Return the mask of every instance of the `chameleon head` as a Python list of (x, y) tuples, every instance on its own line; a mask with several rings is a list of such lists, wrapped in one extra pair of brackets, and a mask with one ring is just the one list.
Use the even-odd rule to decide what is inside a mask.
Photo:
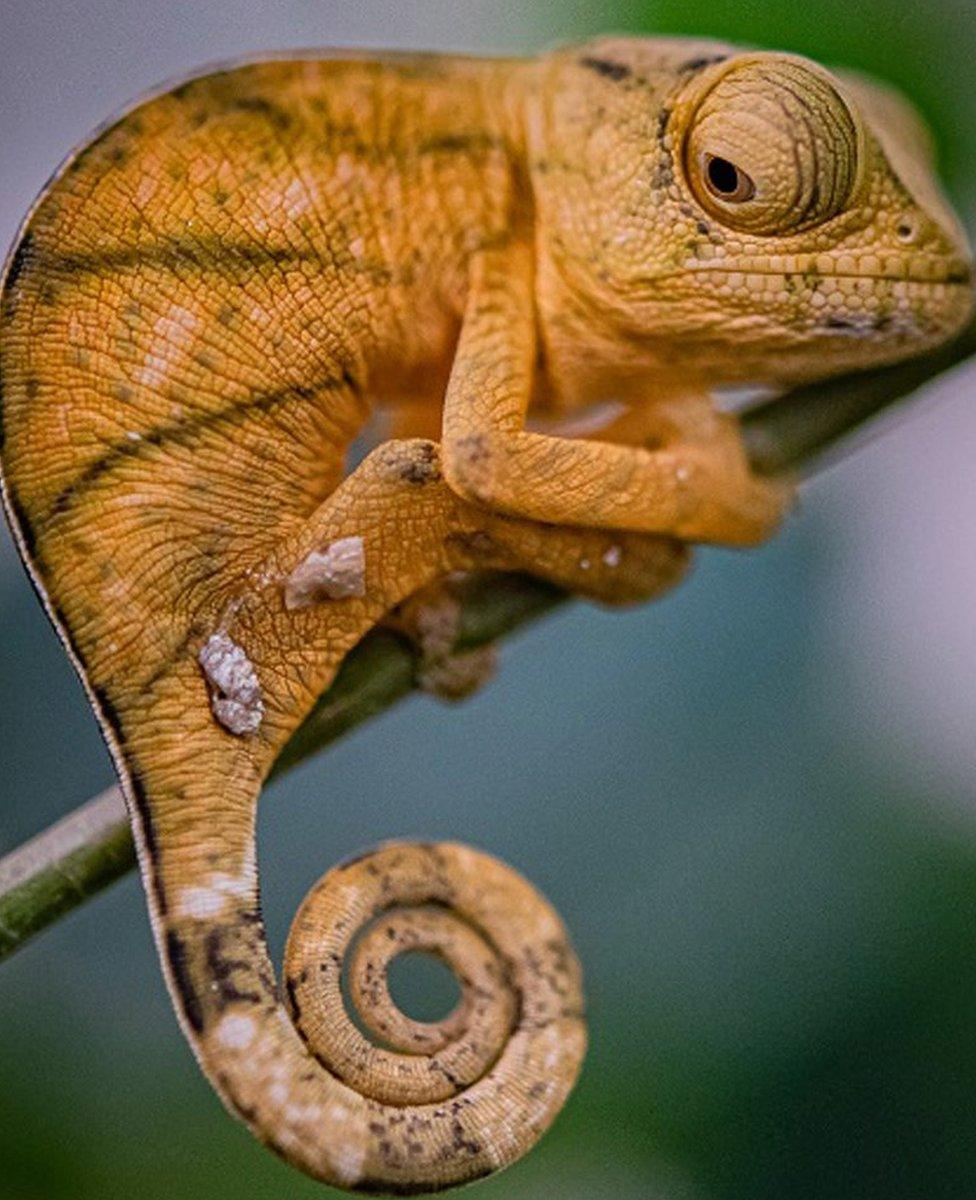
[(541, 215), (540, 291), (559, 294), (628, 348), (623, 352), (716, 382), (742, 379), (795, 382), (842, 370), (894, 362), (942, 342), (960, 329), (973, 309), (972, 256), (964, 231), (937, 187), (928, 133), (912, 108), (894, 92), (861, 78), (836, 76), (806, 59), (779, 53), (739, 51), (713, 44), (614, 39), (553, 56), (530, 136), (536, 138), (534, 184)]

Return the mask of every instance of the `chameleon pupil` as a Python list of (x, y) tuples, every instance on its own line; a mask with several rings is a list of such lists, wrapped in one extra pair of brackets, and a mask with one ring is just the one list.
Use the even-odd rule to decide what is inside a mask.
[(732, 196), (739, 190), (740, 182), (739, 170), (728, 160), (718, 157), (714, 157), (709, 160), (707, 170), (709, 183), (716, 192), (724, 196)]

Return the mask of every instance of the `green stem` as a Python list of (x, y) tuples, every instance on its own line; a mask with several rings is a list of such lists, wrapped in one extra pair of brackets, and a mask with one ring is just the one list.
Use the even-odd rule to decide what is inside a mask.
[[(10, 954), (30, 938), (128, 872), (135, 864), (135, 854), (123, 801), (117, 786), (92, 800), (0, 860), (0, 959)], [(742, 428), (754, 469), (765, 474), (812, 470), (839, 440), (940, 374), (976, 353), (976, 321), (959, 340), (930, 357), (870, 373), (860, 373), (808, 387), (757, 405), (742, 415)], [(283, 750), (272, 773), (277, 776), (311, 756), (359, 724), (377, 715), (417, 688), (418, 664), (414, 650), (390, 630), (376, 629), (348, 655), (336, 679)], [(548, 611), (566, 598), (558, 589), (526, 576), (489, 574), (472, 577), (461, 587), (461, 632), (457, 649), (471, 649), (494, 641)]]

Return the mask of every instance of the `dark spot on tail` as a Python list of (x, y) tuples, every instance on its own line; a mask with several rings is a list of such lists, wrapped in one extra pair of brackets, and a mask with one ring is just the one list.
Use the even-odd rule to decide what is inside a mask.
[(590, 56), (584, 56), (579, 61), (579, 65), (617, 83), (632, 77), (633, 73), (631, 68), (625, 64), (606, 59)]
[(658, 117), (657, 133), (658, 141), (663, 143), (666, 136), (668, 126), (671, 120), (672, 112), (671, 107), (663, 106)]
[(481, 1152), (482, 1144), (476, 1140), (467, 1138), (464, 1133), (464, 1129), (460, 1121), (455, 1118), (452, 1122), (452, 1145), (456, 1152), (473, 1157)]
[(205, 949), (207, 969), (215, 988), (218, 1005), (223, 1009), (234, 1003), (259, 1005), (263, 998), (259, 991), (239, 989), (233, 978), (236, 973), (248, 974), (251, 970), (251, 963), (248, 959), (228, 957), (225, 948), (226, 938), (230, 934), (230, 941), (240, 943), (240, 928), (233, 925), (215, 927), (208, 932), (205, 942)]
[(186, 948), (181, 938), (172, 930), (168, 930), (166, 937), (166, 950), (167, 958), (185, 1017), (195, 1033), (200, 1034), (204, 1027), (202, 1007), (191, 981), (187, 961)]
[(298, 1002), (297, 995), (297, 985), (296, 981), (293, 977), (288, 976), (285, 981), (285, 985), (288, 1004), (292, 1017), (296, 1022), (300, 1020), (301, 1012), (301, 1007)]

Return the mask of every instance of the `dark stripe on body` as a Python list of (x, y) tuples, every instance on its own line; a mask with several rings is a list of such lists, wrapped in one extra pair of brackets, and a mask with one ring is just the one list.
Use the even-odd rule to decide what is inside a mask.
[(21, 239), (11, 259), (4, 283), (6, 288), (14, 288), (27, 267), (29, 261), (34, 255), (34, 234), (28, 230)]
[(228, 110), (232, 111), (236, 110), (263, 116), (276, 128), (282, 132), (293, 124), (293, 117), (279, 105), (261, 96), (244, 96), (231, 100), (226, 106)]
[(44, 254), (43, 263), (51, 272), (67, 278), (85, 274), (99, 274), (146, 266), (159, 266), (176, 272), (180, 267), (193, 267), (202, 270), (215, 268), (226, 278), (231, 278), (228, 267), (252, 269), (256, 267), (300, 265), (310, 263), (329, 266), (332, 261), (311, 250), (291, 247), (274, 247), (248, 243), (230, 243), (214, 238), (173, 238), (146, 246), (126, 246), (89, 253), (62, 254), (56, 253)]
[(284, 405), (301, 401), (311, 401), (322, 392), (344, 388), (357, 391), (356, 382), (347, 370), (339, 376), (326, 378), (314, 385), (295, 385), (243, 401), (181, 421), (159, 426), (142, 434), (139, 441), (126, 440), (113, 443), (105, 454), (88, 465), (79, 476), (58, 495), (45, 519), (49, 520), (68, 511), (92, 485), (126, 461), (142, 458), (147, 449), (171, 445), (187, 446), (208, 432), (223, 426), (233, 428), (252, 414), (266, 414)]

